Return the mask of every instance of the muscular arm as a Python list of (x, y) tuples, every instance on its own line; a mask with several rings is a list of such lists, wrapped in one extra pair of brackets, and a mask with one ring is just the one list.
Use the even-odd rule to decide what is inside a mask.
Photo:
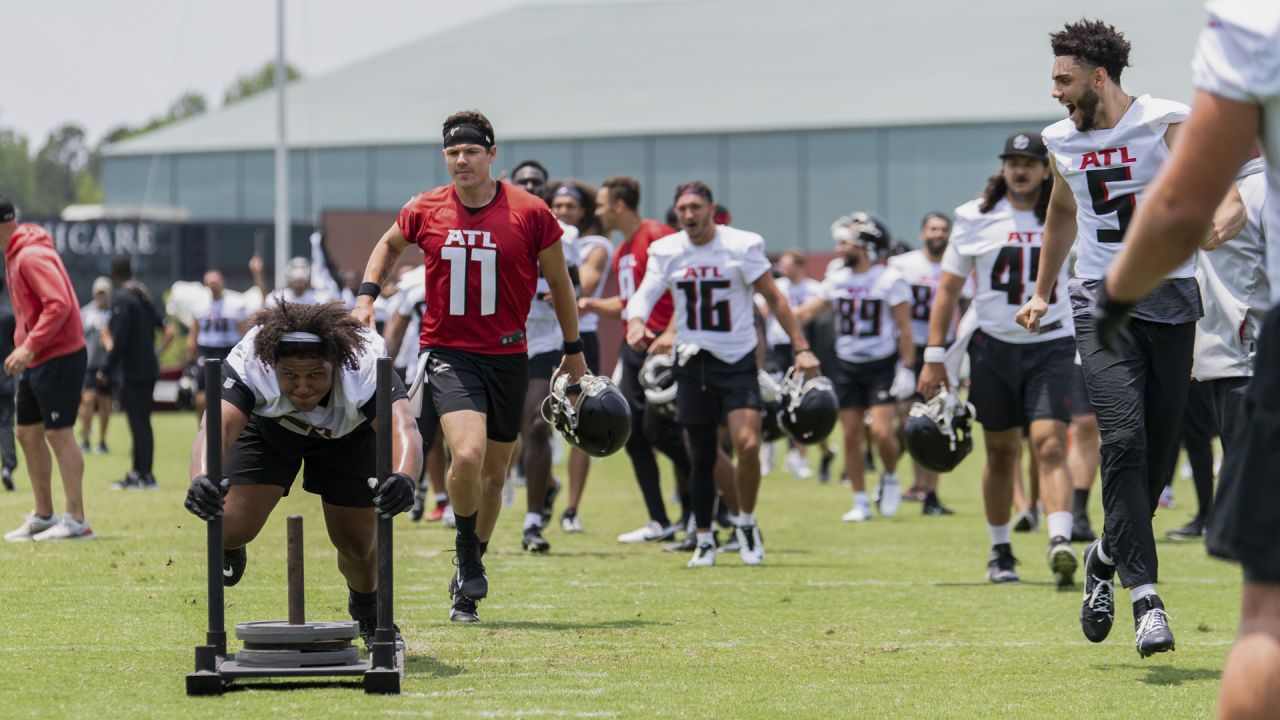
[(540, 252), (538, 257), (543, 277), (547, 280), (553, 306), (562, 334), (566, 341), (579, 340), (577, 304), (573, 284), (564, 258), (562, 242), (557, 241)]
[(953, 321), (966, 278), (943, 271), (935, 295), (929, 318), (929, 327), (928, 346), (943, 347), (947, 346), (947, 339), (948, 331)]
[(1258, 106), (1230, 100), (1202, 91), (1196, 93), (1192, 113), (1158, 179), (1147, 191), (1130, 226), (1121, 251), (1107, 274), (1107, 291), (1111, 298), (1120, 302), (1135, 302), (1156, 287), (1162, 279), (1194, 252), (1204, 238), (1208, 225), (1240, 167), (1248, 158), (1260, 128), (1261, 116)]
[(620, 319), (625, 306), (620, 296), (605, 298), (582, 297), (578, 301), (578, 308), (584, 312), (594, 312), (605, 318)]
[(814, 296), (798, 307), (793, 309), (793, 316), (800, 325), (805, 325), (812, 321), (822, 313), (830, 309), (830, 303), (826, 298), (819, 296)]
[(578, 270), (581, 293), (584, 297), (593, 296), (604, 276), (604, 269), (609, 258), (609, 252), (603, 247), (594, 247), (588, 254), (584, 261), (578, 266)]
[(1039, 331), (1040, 318), (1046, 314), (1049, 306), (1048, 299), (1052, 292), (1060, 272), (1074, 242), (1078, 228), (1076, 218), (1077, 204), (1070, 188), (1062, 177), (1055, 163), (1051, 160), (1050, 164), (1053, 169), (1054, 177), (1043, 234), (1041, 252), (1034, 294), (1015, 315), (1016, 321), (1029, 331), (1034, 333)]
[(816, 355), (811, 350), (803, 333), (802, 324), (793, 312), (789, 302), (781, 291), (770, 273), (764, 273), (753, 283), (754, 289), (763, 296), (770, 311), (791, 340), (795, 353), (795, 368), (807, 377), (811, 377), (818, 372), (820, 365)]
[[(373, 249), (364, 272), (363, 282), (372, 282), (381, 286), (392, 268), (409, 244), (403, 235), (397, 222), (385, 232)], [(351, 314), (370, 327), (375, 327), (375, 313), (373, 307), (374, 298), (367, 295), (362, 295), (357, 297), (355, 306)]]
[[(423, 461), (422, 440), (414, 417), (407, 399), (401, 398), (392, 403), (392, 472), (402, 474), (417, 481), (421, 474)], [(378, 423), (373, 423), (376, 431)]]
[[(242, 411), (230, 402), (223, 400), (221, 404), (222, 454), (224, 459), (246, 426), (249, 419)], [(189, 464), (189, 478), (193, 479), (198, 476), (207, 474), (206, 426), (208, 414), (202, 416), (199, 428), (192, 447)], [(216, 485), (222, 478), (211, 478)]]
[(198, 340), (200, 323), (199, 319), (195, 319), (187, 335), (186, 348), (186, 359), (189, 364), (193, 364), (197, 361), (198, 347)]

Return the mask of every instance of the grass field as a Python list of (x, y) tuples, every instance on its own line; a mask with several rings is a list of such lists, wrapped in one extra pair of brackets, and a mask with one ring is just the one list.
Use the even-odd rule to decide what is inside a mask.
[[(943, 483), (943, 497), (958, 513), (950, 518), (922, 518), (917, 504), (905, 504), (899, 517), (855, 526), (838, 522), (849, 502), (848, 490), (775, 473), (767, 479), (758, 513), (768, 552), (765, 566), (748, 569), (733, 555), (722, 555), (716, 569), (686, 571), (686, 557), (615, 543), (615, 535), (643, 524), (643, 510), (625, 455), (596, 464), (582, 509), (585, 534), (570, 537), (550, 528), (551, 555), (527, 556), (518, 549), (523, 496), (503, 516), (487, 559), (492, 590), (477, 626), (450, 625), (445, 584), (451, 570), (452, 534), (435, 525), (397, 520), (397, 614), (409, 646), (403, 695), (370, 697), (351, 687), (311, 687), (289, 691), (242, 687), (219, 698), (187, 698), (183, 683), (206, 620), (202, 524), (183, 510), (186, 459), (194, 427), (191, 416), (157, 415), (159, 491), (122, 493), (106, 487), (126, 471), (129, 442), (122, 415), (112, 419), (111, 455), (86, 458), (86, 496), (97, 542), (0, 545), (0, 717), (170, 718), (347, 717), (775, 717), (1074, 718), (1098, 715), (1209, 717), (1238, 614), (1239, 582), (1236, 568), (1208, 559), (1200, 545), (1161, 541), (1162, 589), (1179, 650), (1142, 661), (1135, 652), (1127, 595), (1119, 594), (1116, 628), (1107, 643), (1091, 645), (1078, 630), (1079, 592), (1056, 593), (1043, 558), (1045, 534), (1014, 535), (1023, 584), (997, 587), (984, 582), (987, 542), (980, 501), (981, 448)], [(228, 591), (227, 622), (285, 617), (284, 517), (295, 512), (307, 516), (308, 618), (345, 619), (346, 594), (324, 531), (318, 498), (298, 491), (282, 504), (250, 551), (246, 578)], [(0, 523), (15, 528), (31, 503), (22, 473), (18, 492), (0, 495)], [(1177, 481), (1181, 506), (1156, 517), (1158, 534), (1185, 521), (1193, 498), (1189, 481)]]

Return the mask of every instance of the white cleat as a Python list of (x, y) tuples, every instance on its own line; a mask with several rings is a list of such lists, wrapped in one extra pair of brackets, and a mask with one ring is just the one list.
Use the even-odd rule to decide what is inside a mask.
[(765, 552), (763, 546), (761, 533), (756, 525), (736, 526), (733, 531), (738, 542), (738, 552), (743, 563), (750, 566), (760, 565), (763, 561)]
[(880, 499), (878, 508), (881, 515), (885, 517), (893, 517), (898, 513), (901, 502), (901, 489), (898, 477), (894, 474), (882, 474), (879, 495)]
[(698, 546), (695, 550), (693, 556), (688, 563), (686, 567), (693, 568), (711, 567), (715, 565), (716, 553), (715, 545), (711, 543), (705, 543)]
[(873, 516), (870, 507), (866, 505), (859, 505), (855, 504), (851, 510), (842, 515), (841, 519), (845, 522), (863, 522), (871, 520)]
[(621, 534), (617, 538), (618, 542), (629, 544), (639, 544), (649, 542), (659, 542), (673, 540), (676, 531), (674, 527), (664, 527), (656, 521), (650, 521), (647, 525), (636, 530)]

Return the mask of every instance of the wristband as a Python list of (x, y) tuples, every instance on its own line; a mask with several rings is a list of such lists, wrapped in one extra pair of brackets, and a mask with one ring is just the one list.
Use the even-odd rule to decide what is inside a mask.
[(585, 342), (580, 336), (578, 339), (571, 341), (565, 341), (563, 345), (563, 353), (566, 355), (578, 354), (584, 352), (585, 348)]
[(925, 348), (923, 355), (923, 362), (928, 363), (941, 363), (945, 362), (946, 352), (946, 348), (937, 346), (931, 346)]
[(357, 297), (362, 296), (368, 296), (376, 299), (381, 293), (381, 286), (377, 283), (365, 281), (361, 283), (357, 292)]

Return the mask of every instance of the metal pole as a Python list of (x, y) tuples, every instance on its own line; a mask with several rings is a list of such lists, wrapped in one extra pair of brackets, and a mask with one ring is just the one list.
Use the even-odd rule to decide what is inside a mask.
[[(226, 644), (224, 605), (223, 554), (223, 517), (219, 515), (207, 523), (208, 575), (208, 620), (207, 645), (217, 647), (220, 655), (225, 655)], [(215, 485), (222, 483), (222, 465), (221, 360), (209, 358), (204, 365), (206, 394), (206, 474)]]
[(277, 101), (277, 140), (275, 150), (275, 242), (274, 246), (275, 288), (284, 287), (286, 269), (291, 249), (289, 202), (288, 156), (286, 135), (285, 64), (285, 0), (277, 0), (277, 57), (275, 71), (275, 81)]
[(291, 626), (305, 624), (305, 605), (303, 539), (303, 516), (288, 516), (287, 521), (287, 576), (288, 622)]
[[(378, 568), (377, 617), (372, 663), (373, 667), (390, 668), (395, 666), (395, 636), (393, 620), (393, 554), (392, 519), (379, 517), (377, 521)], [(376, 374), (376, 475), (379, 486), (391, 473), (392, 436), (391, 380), (392, 366), (390, 357), (377, 359)]]

